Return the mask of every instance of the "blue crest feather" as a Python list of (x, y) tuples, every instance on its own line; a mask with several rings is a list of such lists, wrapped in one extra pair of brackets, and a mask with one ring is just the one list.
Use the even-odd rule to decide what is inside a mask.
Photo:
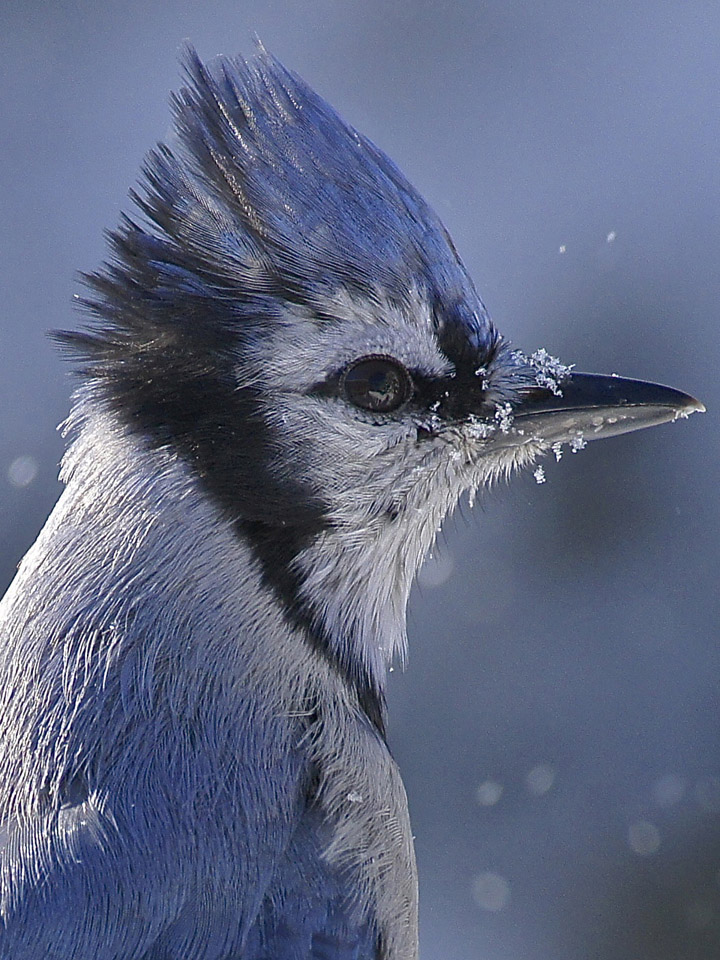
[(143, 226), (127, 216), (112, 237), (113, 259), (104, 271), (85, 278), (95, 294), (84, 302), (101, 322), (91, 334), (61, 334), (61, 340), (87, 359), (94, 375), (108, 376), (107, 364), (157, 345), (163, 349), (180, 334), (211, 337), (210, 327), (242, 337), (246, 332), (238, 321), (272, 317), (276, 301), (304, 303), (322, 315), (328, 295), (342, 287), (372, 298), (381, 289), (385, 297), (402, 303), (413, 288), (422, 288), (440, 313), (466, 313), (463, 326), (484, 326), (484, 310), (446, 232), (436, 216), (390, 160), (368, 140), (344, 122), (325, 101), (263, 49), (250, 61), (218, 57), (208, 69), (189, 48), (183, 60), (188, 82), (173, 98), (177, 141), (172, 147), (160, 144), (145, 163), (142, 190), (131, 195), (147, 221)]

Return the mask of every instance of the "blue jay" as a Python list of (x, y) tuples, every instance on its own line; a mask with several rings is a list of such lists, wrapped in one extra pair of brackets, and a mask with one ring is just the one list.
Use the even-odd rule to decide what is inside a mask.
[(541, 350), (529, 356), (513, 349), (494, 327), (440, 222), (390, 160), (301, 82), (261, 49), (251, 63), (221, 58), (207, 68), (191, 51), (186, 58), (187, 84), (173, 100), (177, 139), (149, 155), (134, 220), (126, 216), (112, 237), (109, 264), (88, 279), (91, 319), (84, 331), (59, 335), (79, 366), (81, 381), (68, 427), (73, 438), (61, 468), (65, 490), (0, 606), (0, 958), (18, 960), (410, 960), (417, 957), (416, 874), (404, 787), (386, 743), (384, 693), (388, 664), (405, 650), (405, 607), (412, 581), (444, 518), (461, 497), (555, 450), (686, 416), (703, 405), (677, 390), (637, 381), (575, 373)]

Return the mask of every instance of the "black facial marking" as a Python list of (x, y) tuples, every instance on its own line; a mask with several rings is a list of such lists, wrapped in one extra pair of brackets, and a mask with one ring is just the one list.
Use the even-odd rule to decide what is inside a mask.
[[(100, 383), (102, 394), (121, 421), (152, 446), (173, 451), (191, 467), (211, 499), (257, 556), (264, 584), (277, 595), (288, 622), (301, 631), (311, 645), (355, 690), (360, 704), (380, 732), (384, 734), (384, 702), (363, 667), (339, 654), (306, 601), (301, 598), (301, 578), (292, 565), (295, 559), (328, 525), (324, 504), (311, 488), (275, 467), (285, 459), (280, 438), (265, 416), (261, 394), (253, 388), (237, 388), (232, 365), (240, 347), (236, 335), (209, 312), (202, 318), (197, 315), (198, 305), (191, 295), (172, 303), (172, 323), (165, 322), (156, 299), (146, 302), (143, 320), (136, 322), (130, 334), (109, 327), (94, 333), (61, 334), (58, 338), (82, 359), (84, 373)], [(128, 301), (133, 291), (103, 275), (88, 279), (105, 299), (102, 309), (128, 313)]]
[(425, 441), (434, 439), (437, 435), (435, 431), (424, 425), (421, 425), (417, 427), (416, 435), (418, 443)]
[[(487, 316), (465, 315), (460, 305), (448, 309), (436, 302), (434, 310), (436, 340), (441, 351), (454, 367), (447, 376), (431, 376), (420, 369), (406, 368), (397, 359), (385, 354), (373, 354), (358, 357), (342, 369), (334, 371), (324, 380), (313, 385), (309, 392), (316, 396), (340, 399), (362, 410), (379, 414), (376, 423), (381, 424), (408, 411), (420, 417), (434, 415), (447, 421), (461, 422), (470, 415), (493, 417), (495, 408), (487, 404), (485, 396), (487, 375), (503, 343)], [(418, 442), (433, 439), (437, 434), (429, 423), (419, 423), (416, 434)], [(373, 387), (373, 376), (379, 386)]]

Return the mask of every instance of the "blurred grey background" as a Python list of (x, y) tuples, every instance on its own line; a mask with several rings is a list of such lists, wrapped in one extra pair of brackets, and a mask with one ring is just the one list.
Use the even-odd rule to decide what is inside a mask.
[(531, 474), (495, 492), (451, 522), (410, 603), (410, 669), (391, 675), (391, 743), (408, 785), (421, 873), (423, 960), (716, 960), (720, 955), (720, 730), (718, 724), (718, 460), (720, 261), (720, 5), (709, 0), (629, 0), (615, 2), (434, 0), (107, 0), (5, 1), (0, 10), (2, 199), (0, 329), (0, 580), (5, 586), (60, 491), (55, 477), (63, 445), (55, 426), (66, 414), (72, 381), (45, 331), (80, 322), (71, 302), (79, 270), (96, 269), (104, 255), (103, 229), (115, 225), (146, 150), (169, 132), (168, 90), (178, 85), (177, 47), (190, 37), (202, 54), (252, 52), (253, 32), (398, 162), (444, 220), (500, 328), (525, 350), (542, 346), (578, 368), (664, 381), (703, 398), (709, 415), (602, 443), (545, 465), (548, 482), (538, 486)]

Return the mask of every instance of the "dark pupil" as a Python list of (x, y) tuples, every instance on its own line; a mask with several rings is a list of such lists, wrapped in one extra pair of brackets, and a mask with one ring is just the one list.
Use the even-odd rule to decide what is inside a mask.
[(346, 395), (350, 401), (360, 407), (374, 411), (390, 411), (399, 406), (405, 398), (405, 387), (403, 378), (399, 369), (389, 361), (377, 359), (360, 362), (347, 372), (344, 383)]

